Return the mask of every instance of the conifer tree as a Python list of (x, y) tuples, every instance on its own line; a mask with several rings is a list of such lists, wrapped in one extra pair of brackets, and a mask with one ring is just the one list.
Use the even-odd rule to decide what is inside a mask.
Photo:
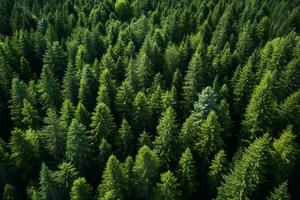
[(277, 187), (273, 189), (275, 190), (271, 192), (269, 197), (267, 197), (267, 200), (289, 200), (291, 199), (290, 195), (288, 191), (288, 184), (289, 183), (285, 182), (281, 184)]
[(95, 84), (96, 84), (95, 78), (91, 71), (90, 67), (87, 65), (85, 65), (83, 69), (81, 74), (79, 90), (78, 97), (79, 100), (84, 106), (88, 112), (92, 111), (93, 108), (95, 104), (96, 92), (96, 88)]
[(42, 163), (40, 172), (39, 177), (39, 191), (41, 199), (45, 200), (48, 199), (52, 200), (59, 199), (60, 199), (60, 193), (58, 184), (52, 171), (43, 163)]
[(111, 154), (113, 154), (112, 147), (110, 143), (109, 144), (105, 138), (102, 138), (102, 140), (100, 142), (98, 149), (99, 152), (98, 159), (100, 167), (101, 174), (104, 168), (107, 161)]
[(64, 75), (62, 87), (63, 88), (62, 92), (64, 100), (69, 99), (74, 105), (77, 104), (78, 99), (79, 83), (78, 77), (76, 75), (76, 71), (75, 67), (71, 64), (68, 64), (68, 66)]
[(89, 114), (86, 110), (84, 106), (81, 102), (79, 102), (76, 108), (75, 115), (75, 117), (74, 118), (78, 120), (78, 122), (82, 123), (85, 127), (88, 127), (90, 124), (90, 119)]
[(157, 128), (157, 132), (158, 136), (155, 138), (154, 145), (154, 150), (155, 150), (157, 154), (161, 159), (162, 164), (169, 167), (167, 168), (169, 168), (176, 159), (177, 155), (178, 141), (178, 126), (176, 120), (176, 116), (175, 111), (170, 106), (162, 115), (159, 124)]
[(34, 108), (30, 102), (25, 99), (23, 99), (23, 106), (21, 112), (23, 117), (22, 121), (23, 125), (27, 128), (35, 129), (39, 128), (41, 120), (39, 114), (36, 109), (37, 108)]
[(161, 183), (158, 183), (156, 187), (156, 192), (155, 199), (160, 200), (179, 200), (181, 197), (181, 191), (179, 191), (179, 184), (177, 183), (177, 179), (173, 174), (171, 171), (164, 172), (166, 173), (161, 174)]
[(193, 105), (196, 100), (198, 92), (200, 92), (203, 87), (205, 86), (203, 78), (206, 77), (205, 71), (206, 72), (207, 71), (205, 67), (204, 53), (203, 46), (199, 45), (194, 55), (193, 56), (188, 68), (186, 76), (184, 77), (183, 90), (184, 106), (186, 114), (187, 113), (191, 110)]
[(5, 184), (3, 193), (2, 198), (4, 200), (16, 200), (18, 199), (18, 195), (15, 187), (9, 184)]
[(135, 163), (133, 167), (133, 171), (135, 184), (136, 194), (136, 198), (145, 199), (151, 199), (154, 191), (154, 185), (158, 177), (159, 173), (158, 168), (159, 170), (159, 159), (157, 155), (148, 147), (144, 146), (139, 149), (139, 150), (136, 156)]
[(70, 195), (70, 199), (73, 200), (88, 200), (93, 199), (93, 192), (92, 188), (87, 182), (85, 179), (86, 178), (79, 178), (75, 180), (71, 189)]
[(108, 160), (104, 171), (102, 177), (102, 181), (98, 188), (99, 195), (99, 199), (105, 197), (107, 192), (111, 192), (113, 196), (117, 199), (121, 199), (119, 200), (125, 199), (126, 195), (125, 197), (127, 191), (126, 178), (125, 174), (122, 168), (122, 166), (120, 162), (116, 157), (112, 155)]
[(132, 121), (133, 117), (133, 112), (134, 114), (133, 108), (133, 104), (135, 96), (134, 90), (129, 81), (128, 80), (124, 80), (126, 81), (123, 81), (117, 92), (115, 106), (116, 104), (116, 109), (121, 116), (122, 117), (129, 121)]
[(10, 112), (11, 118), (14, 123), (15, 127), (17, 127), (21, 128), (22, 126), (22, 115), (23, 99), (26, 98), (26, 86), (22, 80), (21, 82), (18, 78), (14, 78), (12, 81), (11, 97), (10, 104)]
[(134, 126), (136, 130), (134, 131), (138, 132), (141, 132), (148, 129), (150, 120), (150, 112), (146, 96), (145, 95), (143, 92), (138, 92), (136, 96), (133, 104), (134, 108)]
[(244, 134), (243, 138), (252, 140), (256, 137), (267, 131), (271, 131), (275, 116), (274, 99), (272, 91), (272, 83), (273, 73), (267, 71), (265, 75), (261, 81), (259, 85), (256, 86), (253, 93), (249, 103), (247, 106), (246, 111), (244, 116), (245, 120), (242, 122)]
[(270, 148), (270, 139), (268, 135), (264, 135), (263, 137), (257, 139), (252, 143), (249, 146), (243, 153), (241, 158), (235, 162), (233, 167), (231, 171), (228, 175), (224, 176), (224, 181), (218, 190), (217, 200), (222, 199), (247, 199), (252, 197), (254, 198), (257, 194), (255, 193), (260, 185), (265, 181), (264, 177), (268, 160)]
[(121, 126), (119, 129), (118, 133), (117, 140), (118, 154), (122, 160), (126, 158), (128, 154), (129, 155), (132, 155), (134, 148), (134, 143), (135, 139), (131, 127), (126, 120), (125, 118), (122, 122)]
[(63, 103), (62, 108), (61, 106), (60, 119), (63, 124), (67, 129), (70, 125), (74, 117), (75, 113), (75, 109), (70, 100), (66, 99)]
[(178, 181), (180, 184), (180, 188), (182, 192), (183, 195), (182, 198), (187, 199), (188, 199), (192, 198), (193, 194), (195, 194), (197, 186), (196, 177), (196, 164), (193, 158), (193, 156), (190, 149), (189, 148), (185, 148), (187, 149), (183, 152), (179, 161), (178, 172)]
[(61, 101), (61, 97), (59, 85), (50, 68), (48, 65), (44, 65), (42, 71), (40, 80), (39, 85), (39, 93), (42, 95), (40, 96), (44, 107), (44, 109), (51, 108), (57, 109), (60, 107)]
[(68, 131), (67, 135), (66, 148), (66, 157), (69, 162), (75, 166), (82, 175), (86, 175), (88, 172), (90, 166), (89, 157), (90, 156), (92, 155), (92, 151), (89, 138), (88, 139), (87, 131), (84, 126), (75, 119), (73, 119)]
[(220, 186), (220, 185), (223, 180), (223, 175), (227, 173), (228, 169), (228, 165), (227, 156), (224, 150), (220, 150), (215, 156), (210, 165), (209, 168), (208, 176), (209, 186), (210, 187), (212, 196), (215, 196), (217, 191), (217, 187)]
[(199, 139), (196, 145), (197, 145), (200, 156), (207, 160), (208, 161), (212, 159), (213, 155), (214, 155), (223, 147), (224, 143), (223, 139), (221, 137), (222, 128), (219, 122), (218, 121), (218, 117), (214, 111), (211, 111), (208, 116), (206, 120), (201, 124), (200, 131)]
[(277, 139), (273, 142), (273, 146), (274, 150), (272, 152), (273, 162), (274, 162), (272, 171), (275, 179), (275, 182), (279, 184), (280, 183), (289, 178), (292, 173), (292, 169), (296, 163), (297, 157), (299, 154), (299, 146), (297, 142), (296, 144), (296, 137), (292, 132), (291, 127), (287, 127), (289, 128), (286, 130), (281, 134), (279, 139)]
[(45, 143), (47, 151), (53, 159), (53, 160), (57, 162), (61, 161), (64, 157), (65, 148), (66, 140), (66, 136), (65, 129), (59, 119), (57, 114), (54, 110), (50, 109), (49, 109), (46, 117), (44, 120), (45, 125), (43, 129), (43, 138), (45, 139)]
[(66, 55), (64, 51), (57, 41), (56, 43), (55, 41), (46, 51), (43, 60), (44, 65), (47, 65), (57, 79), (61, 81), (63, 77), (64, 72), (67, 65), (67, 60)]
[(92, 115), (91, 120), (92, 121), (90, 127), (91, 127), (93, 136), (96, 143), (98, 145), (102, 138), (105, 138), (109, 143), (113, 142), (116, 136), (115, 132), (116, 128), (113, 117), (109, 108), (106, 104), (102, 103), (98, 103)]

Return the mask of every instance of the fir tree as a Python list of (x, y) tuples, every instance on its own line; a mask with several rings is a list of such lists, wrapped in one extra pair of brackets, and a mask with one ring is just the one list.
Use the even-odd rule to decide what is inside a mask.
[(75, 180), (71, 189), (70, 195), (70, 199), (73, 200), (89, 200), (93, 198), (92, 188), (87, 182), (85, 179), (86, 178), (79, 178)]
[(161, 183), (159, 183), (157, 184), (156, 193), (155, 199), (160, 200), (175, 200), (180, 199), (181, 195), (181, 191), (177, 190), (179, 189), (179, 184), (177, 183), (177, 179), (173, 174), (171, 171), (168, 171), (162, 174), (161, 175)]

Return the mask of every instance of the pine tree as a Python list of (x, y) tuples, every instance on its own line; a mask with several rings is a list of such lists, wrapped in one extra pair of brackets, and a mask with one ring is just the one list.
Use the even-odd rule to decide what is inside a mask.
[(246, 109), (245, 116), (244, 114), (245, 119), (242, 123), (244, 134), (244, 139), (249, 139), (253, 140), (256, 137), (267, 131), (272, 131), (272, 126), (274, 122), (274, 116), (276, 116), (274, 105), (274, 99), (272, 91), (272, 83), (273, 73), (267, 71), (265, 75), (261, 81), (259, 85), (255, 88), (249, 103)]
[(138, 142), (138, 148), (140, 148), (144, 146), (148, 146), (148, 147), (152, 148), (153, 144), (152, 146), (152, 138), (150, 134), (145, 131), (144, 131), (139, 135)]
[(11, 95), (10, 106), (10, 112), (11, 118), (14, 123), (14, 126), (17, 127), (21, 128), (22, 126), (22, 115), (21, 111), (23, 106), (23, 99), (26, 98), (26, 86), (22, 80), (21, 82), (18, 78), (14, 78), (12, 81)]
[(86, 110), (83, 104), (79, 102), (76, 108), (75, 115), (75, 117), (74, 118), (78, 120), (78, 122), (82, 123), (85, 127), (88, 127), (90, 124), (90, 119), (89, 114)]
[(136, 156), (135, 163), (133, 167), (133, 171), (135, 184), (136, 194), (136, 198), (141, 199), (151, 199), (154, 191), (154, 185), (158, 177), (159, 173), (158, 168), (159, 170), (159, 159), (157, 155), (146, 146), (142, 146), (139, 150)]
[(87, 182), (85, 179), (86, 178), (79, 178), (75, 180), (71, 189), (70, 195), (70, 199), (73, 200), (88, 200), (93, 199), (93, 192), (92, 188)]
[(61, 101), (61, 95), (59, 85), (52, 72), (49, 66), (48, 65), (44, 65), (42, 71), (39, 84), (39, 91), (40, 95), (44, 108), (45, 109), (49, 108), (53, 108), (57, 109), (60, 107)]
[(64, 158), (65, 147), (66, 141), (66, 136), (65, 129), (59, 119), (57, 114), (54, 110), (50, 109), (49, 109), (47, 113), (47, 116), (44, 120), (45, 125), (43, 129), (43, 136), (45, 140), (45, 143), (47, 151), (53, 159), (54, 161), (59, 162)]
[(56, 78), (61, 81), (63, 77), (62, 77), (67, 66), (67, 61), (66, 54), (58, 42), (54, 42), (46, 51), (43, 60), (44, 65), (47, 65), (48, 67), (53, 73)]
[(204, 73), (208, 70), (205, 67), (204, 53), (203, 46), (199, 45), (194, 55), (193, 56), (188, 68), (186, 76), (184, 77), (183, 90), (184, 105), (185, 111), (187, 114), (191, 110), (195, 101), (196, 101), (197, 95), (205, 85), (203, 78), (208, 76)]
[(98, 157), (98, 161), (100, 166), (100, 172), (102, 173), (103, 170), (108, 159), (113, 153), (111, 144), (109, 144), (105, 138), (101, 138), (103, 139), (101, 140), (98, 148), (99, 153)]
[(42, 163), (40, 172), (39, 181), (39, 192), (42, 200), (52, 200), (61, 199), (60, 197), (60, 193), (57, 181), (55, 179), (53, 172), (43, 163)]
[(170, 106), (162, 115), (159, 124), (157, 128), (157, 132), (158, 136), (155, 138), (154, 145), (154, 149), (157, 154), (161, 159), (161, 161), (163, 165), (168, 167), (169, 168), (176, 159), (177, 158), (178, 142), (178, 126), (176, 120), (176, 116), (175, 111)]
[(134, 108), (134, 123), (135, 131), (137, 132), (141, 132), (148, 129), (150, 121), (150, 112), (146, 96), (145, 95), (143, 92), (138, 92), (136, 96), (133, 104)]
[(38, 111), (34, 108), (30, 102), (25, 99), (23, 99), (23, 106), (21, 112), (23, 117), (22, 121), (23, 125), (27, 128), (35, 129), (39, 128), (41, 121)]
[(18, 195), (16, 191), (16, 188), (13, 186), (9, 184), (5, 184), (3, 193), (2, 198), (4, 200), (16, 200), (18, 199)]
[(162, 174), (161, 175), (161, 183), (158, 183), (157, 185), (155, 199), (160, 200), (177, 200), (181, 199), (181, 191), (177, 190), (179, 189), (179, 184), (177, 183), (177, 179), (173, 174), (171, 171), (168, 171)]
[(119, 18), (120, 19), (125, 21), (130, 18), (131, 14), (131, 10), (130, 3), (128, 0), (117, 0), (115, 4), (115, 9), (116, 13)]
[(88, 139), (87, 131), (84, 126), (75, 119), (73, 119), (68, 131), (67, 135), (66, 148), (66, 157), (69, 162), (75, 166), (82, 175), (86, 175), (88, 172), (90, 165), (90, 160), (89, 158), (92, 154), (92, 150), (89, 138)]
[(248, 199), (252, 197), (255, 198), (257, 194), (255, 193), (259, 187), (265, 180), (264, 176), (266, 172), (266, 168), (268, 160), (270, 148), (270, 140), (269, 136), (265, 135), (262, 137), (257, 139), (252, 143), (249, 146), (243, 153), (241, 158), (235, 162), (233, 167), (231, 171), (228, 175), (224, 176), (224, 181), (218, 190), (217, 200), (222, 199)]
[(268, 197), (267, 196), (267, 200), (290, 200), (291, 198), (291, 197), (288, 191), (288, 184), (289, 183), (285, 182), (281, 184), (277, 187), (273, 189), (275, 190), (269, 194), (271, 195)]
[(120, 115), (120, 117), (124, 118), (130, 122), (133, 118), (133, 104), (135, 96), (134, 90), (129, 81), (128, 80), (124, 80), (118, 90), (115, 101), (116, 109)]
[(210, 161), (212, 158), (224, 145), (223, 139), (221, 137), (222, 128), (219, 122), (218, 121), (218, 117), (214, 111), (211, 111), (208, 116), (206, 120), (201, 124), (200, 131), (199, 139), (196, 145), (200, 154), (200, 156), (208, 161)]
[(98, 145), (102, 138), (105, 138), (108, 142), (112, 144), (116, 136), (115, 129), (116, 131), (116, 126), (115, 126), (113, 117), (109, 108), (106, 104), (100, 103), (99, 102), (92, 115), (91, 119), (92, 121), (90, 127), (91, 127), (93, 136), (96, 143)]
[[(101, 89), (104, 88), (105, 90), (106, 98), (104, 99), (108, 102), (106, 103), (109, 107), (113, 107), (115, 98), (116, 90), (116, 85), (115, 81), (112, 77), (111, 73), (110, 72), (106, 67), (102, 72), (99, 79), (100, 84), (98, 92), (98, 103), (100, 102), (101, 92), (102, 92)], [(104, 101), (103, 103), (105, 103)]]
[(275, 179), (275, 182), (279, 184), (280, 183), (285, 180), (289, 178), (295, 165), (297, 160), (297, 156), (299, 155), (299, 146), (297, 142), (296, 144), (296, 137), (292, 132), (291, 127), (287, 127), (289, 128), (286, 130), (281, 134), (279, 139), (275, 139), (273, 143), (273, 147), (274, 149), (272, 152), (273, 162), (274, 162), (272, 171)]
[(223, 180), (223, 175), (225, 175), (227, 173), (228, 169), (228, 165), (227, 156), (224, 150), (220, 150), (215, 156), (211, 163), (209, 167), (208, 178), (210, 188), (212, 196), (214, 198), (217, 193), (217, 186), (218, 188)]
[(31, 140), (29, 137), (33, 134), (30, 130), (25, 133), (20, 130), (17, 129), (13, 131), (10, 143), (9, 144), (11, 151), (11, 158), (15, 163), (17, 168), (21, 170), (22, 174), (22, 179), (25, 180), (34, 172), (35, 168), (38, 164), (39, 160), (39, 152), (38, 148), (37, 141)]
[(118, 153), (119, 157), (123, 160), (124, 159), (128, 156), (126, 155), (132, 155), (134, 148), (134, 137), (131, 126), (130, 126), (126, 120), (125, 118), (122, 122), (121, 127), (120, 127), (118, 132), (117, 141)]
[(78, 177), (78, 172), (75, 167), (71, 164), (66, 162), (64, 162), (60, 164), (59, 163), (58, 170), (53, 172), (53, 176), (55, 180), (59, 184), (60, 194), (60, 198), (64, 199), (69, 197), (69, 192), (75, 179)]
[(115, 198), (113, 199), (121, 199), (119, 200), (125, 199), (125, 197), (127, 189), (126, 181), (126, 177), (122, 168), (122, 166), (120, 162), (116, 157), (112, 155), (108, 160), (104, 171), (102, 177), (102, 181), (98, 188), (99, 195), (99, 199), (105, 197), (105, 196), (107, 192), (111, 192), (112, 194)]
[(181, 61), (180, 54), (176, 46), (174, 45), (169, 45), (166, 49), (164, 55), (165, 64), (164, 73), (167, 83), (170, 84), (172, 79), (173, 75), (177, 68), (179, 68), (181, 63), (180, 63)]
[(96, 95), (96, 86), (95, 88), (96, 83), (95, 78), (92, 73), (90, 67), (87, 65), (85, 65), (82, 71), (81, 75), (79, 91), (78, 96), (79, 101), (82, 103), (89, 113), (92, 110), (95, 104)]
[(60, 120), (64, 125), (67, 129), (69, 127), (74, 117), (75, 113), (75, 109), (70, 100), (66, 99), (63, 103), (63, 104), (61, 108), (60, 116)]
[(76, 75), (76, 71), (75, 67), (71, 64), (69, 64), (64, 75), (62, 87), (63, 88), (62, 92), (64, 100), (69, 99), (74, 105), (77, 104), (78, 100), (79, 82), (78, 78)]
[(183, 152), (179, 161), (178, 172), (177, 170), (178, 175), (178, 179), (180, 184), (180, 186), (183, 196), (181, 196), (185, 199), (189, 199), (192, 198), (193, 194), (197, 191), (196, 172), (196, 164), (193, 158), (193, 156), (190, 149), (189, 148), (185, 148), (187, 149)]

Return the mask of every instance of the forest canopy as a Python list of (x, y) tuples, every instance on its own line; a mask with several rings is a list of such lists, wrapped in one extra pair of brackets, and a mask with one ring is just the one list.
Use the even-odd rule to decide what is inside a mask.
[(191, 200), (195, 199), (238, 200), (256, 199), (279, 200), (300, 199), (300, 4), (298, 0), (120, 0), (0, 0), (0, 199), (7, 200), (170, 200)]

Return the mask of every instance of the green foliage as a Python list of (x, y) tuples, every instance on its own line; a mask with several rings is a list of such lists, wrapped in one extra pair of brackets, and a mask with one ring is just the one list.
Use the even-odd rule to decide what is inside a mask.
[(270, 149), (270, 139), (268, 135), (264, 135), (263, 137), (257, 139), (252, 143), (249, 146), (242, 155), (241, 159), (237, 160), (234, 164), (233, 168), (229, 174), (224, 177), (224, 181), (218, 189), (218, 194), (216, 199), (248, 199), (257, 195), (256, 192), (261, 184), (265, 181), (264, 177), (266, 173), (266, 168), (268, 161), (268, 156)]
[(88, 200), (92, 199), (93, 195), (92, 194), (92, 187), (89, 185), (85, 179), (86, 178), (79, 178), (75, 180), (71, 189), (70, 195), (70, 199), (73, 200)]
[(117, 146), (119, 147), (118, 151), (118, 155), (120, 155), (120, 158), (126, 159), (127, 155), (132, 155), (134, 148), (134, 137), (131, 126), (130, 126), (126, 120), (127, 119), (124, 119), (118, 132), (117, 141)]
[(178, 126), (176, 120), (176, 115), (174, 111), (170, 106), (162, 115), (157, 130), (158, 135), (155, 139), (154, 144), (154, 150), (155, 150), (157, 154), (161, 159), (162, 164), (168, 166), (169, 169), (169, 164), (175, 161), (177, 156), (178, 144)]
[(180, 199), (181, 195), (181, 193), (182, 192), (178, 191), (179, 185), (176, 178), (171, 171), (164, 172), (166, 173), (161, 174), (161, 183), (159, 183), (157, 184), (156, 195), (155, 199), (160, 200), (175, 200)]
[(267, 197), (267, 200), (289, 200), (291, 199), (290, 195), (288, 191), (288, 184), (289, 183), (285, 182), (281, 184), (277, 187), (273, 189), (275, 190), (271, 192), (269, 197)]
[(4, 187), (4, 189), (2, 197), (3, 200), (17, 200), (18, 198), (18, 197), (15, 187), (11, 185), (7, 184)]

